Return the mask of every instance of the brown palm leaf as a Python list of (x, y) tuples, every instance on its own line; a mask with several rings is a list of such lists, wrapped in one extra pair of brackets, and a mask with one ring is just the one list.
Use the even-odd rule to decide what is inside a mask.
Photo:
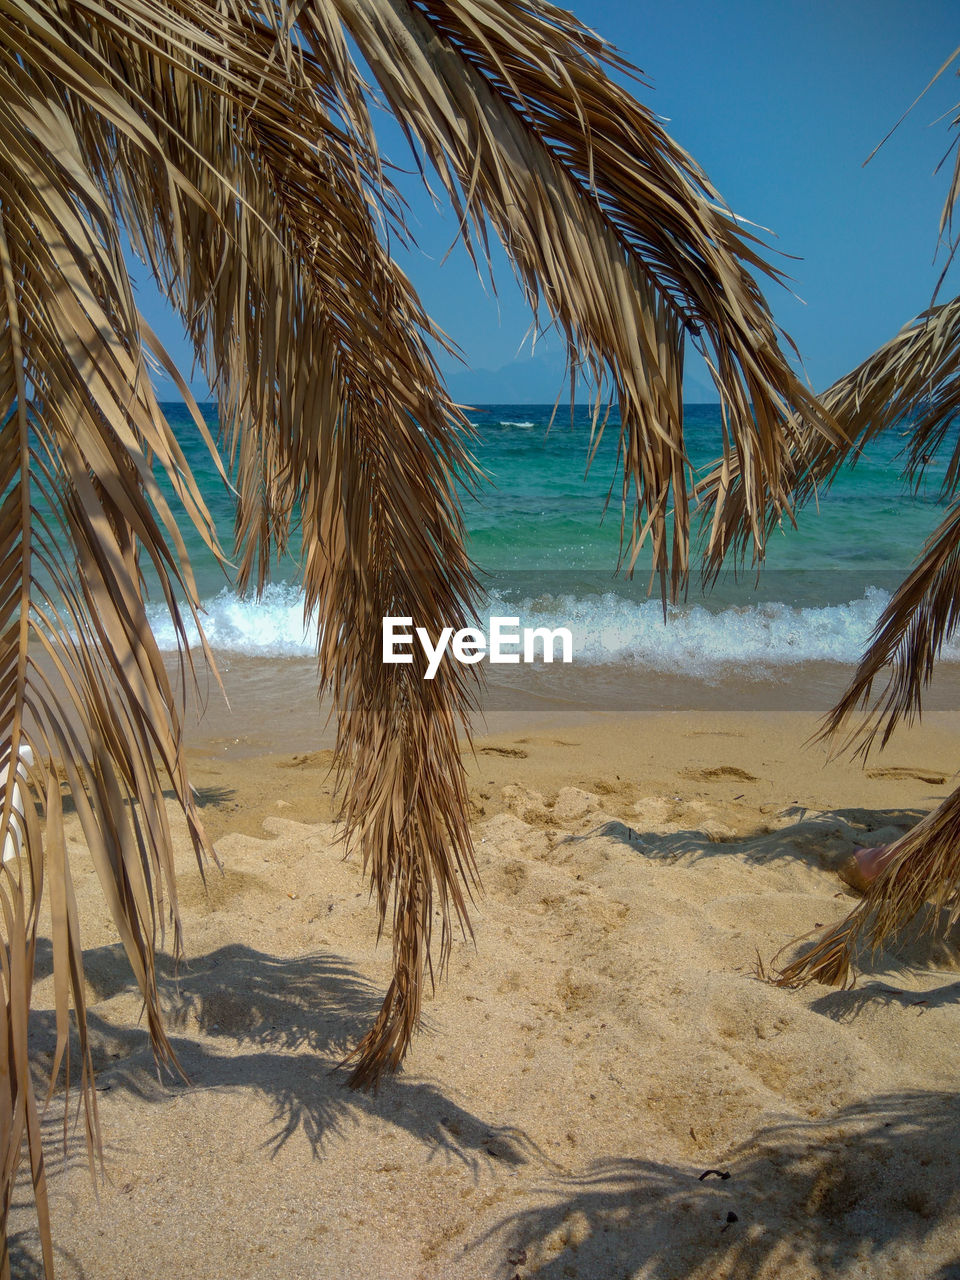
[[(283, 74), (284, 103), (270, 102), (264, 86), (275, 72), (276, 33), (245, 34), (219, 90), (211, 96), (209, 69), (201, 84), (188, 66), (176, 66), (194, 92), (205, 94), (205, 113), (183, 105), (184, 88), (175, 78), (155, 76), (153, 51), (102, 25), (90, 36), (129, 82), (139, 71), (164, 123), (163, 146), (209, 203), (179, 218), (194, 242), (215, 245), (221, 268), (213, 283), (193, 258), (174, 270), (155, 241), (147, 249), (170, 272), (169, 285), (194, 334), (240, 457), (240, 585), (245, 585), (256, 557), (261, 588), (269, 558), (296, 510), (302, 523), (307, 614), (320, 612), (320, 681), (332, 688), (339, 726), (338, 759), (349, 780), (344, 817), (375, 885), (382, 922), (393, 902), (396, 975), (376, 1027), (357, 1052), (356, 1084), (374, 1080), (387, 1067), (398, 1067), (418, 1018), (436, 894), (443, 921), (441, 959), (448, 954), (452, 914), (467, 927), (462, 878), (474, 874), (458, 738), (467, 731), (475, 675), (457, 668), (426, 684), (419, 664), (399, 673), (382, 667), (380, 629), (384, 615), (411, 616), (435, 634), (445, 625), (464, 625), (475, 587), (464, 549), (453, 483), (470, 477), (465, 421), (444, 395), (424, 339), (435, 334), (404, 277), (383, 251), (363, 188), (377, 167), (376, 156), (332, 125), (314, 85), (322, 80), (321, 64), (294, 62)], [(212, 127), (216, 147), (236, 159), (236, 170), (216, 173), (195, 158)], [(154, 201), (145, 178), (123, 194), (133, 214), (144, 223)], [(217, 40), (228, 39), (217, 14), (190, 7), (193, 20), (205, 16)], [(296, 109), (296, 127), (279, 128), (271, 113)], [(167, 235), (176, 235), (172, 210)]]
[(799, 985), (814, 980), (830, 985), (850, 985), (859, 949), (865, 945), (874, 953), (895, 936), (928, 905), (933, 906), (924, 925), (928, 932), (944, 933), (960, 920), (960, 859), (957, 855), (957, 838), (960, 827), (960, 789), (956, 790), (893, 846), (894, 855), (870, 887), (860, 904), (835, 926), (821, 932), (813, 944), (777, 973), (779, 985)]
[[(900, 424), (906, 437), (904, 474), (918, 484), (930, 459), (941, 449), (960, 412), (960, 297), (932, 307), (825, 393), (824, 402), (848, 435), (843, 446), (820, 438), (807, 453), (807, 470), (797, 484), (803, 501), (831, 479), (842, 462), (880, 433)], [(920, 717), (924, 693), (944, 644), (955, 634), (960, 618), (960, 503), (956, 499), (960, 476), (960, 443), (956, 443), (950, 456), (941, 492), (953, 502), (913, 568), (882, 613), (848, 689), (825, 718), (820, 737), (835, 737), (861, 710), (862, 715), (842, 744), (866, 756), (879, 735), (882, 748), (900, 721)], [(790, 984), (813, 979), (829, 983), (848, 981), (858, 949), (865, 940), (874, 950), (914, 918), (926, 901), (948, 908), (929, 917), (930, 927), (946, 928), (955, 922), (960, 865), (960, 788), (892, 847), (893, 858), (855, 910), (782, 971), (781, 981)], [(960, 194), (960, 153), (958, 149), (940, 224), (940, 238), (948, 244), (948, 265), (958, 247), (951, 220)], [(959, 49), (946, 61), (938, 76), (957, 61)], [(960, 114), (950, 124), (960, 130)]]
[[(674, 593), (687, 581), (688, 497), (694, 489), (684, 450), (681, 380), (685, 340), (704, 352), (720, 392), (725, 414), (724, 454), (745, 478), (743, 524), (759, 543), (770, 514), (790, 510), (791, 447), (802, 454), (801, 433), (837, 435), (829, 418), (792, 373), (777, 342), (777, 332), (750, 269), (775, 277), (734, 218), (725, 212), (703, 172), (664, 132), (651, 113), (606, 76), (607, 69), (632, 71), (608, 45), (566, 13), (538, 0), (333, 0), (394, 113), (436, 167), (467, 231), (475, 223), (483, 245), (489, 220), (512, 260), (532, 306), (543, 306), (568, 340), (571, 366), (585, 368), (599, 384), (609, 384), (620, 411), (623, 470), (622, 517), (628, 567), (633, 567), (646, 536), (653, 537), (654, 567), (664, 589)], [(673, 507), (672, 546), (667, 546), (668, 512)]]
[[(46, 873), (53, 913), (59, 1064), (71, 1000), (79, 1030), (89, 1133), (97, 1137), (84, 1019), (81, 951), (60, 822), (60, 764), (147, 1004), (148, 1024), (159, 1056), (171, 1060), (156, 1001), (152, 951), (167, 897), (179, 939), (161, 776), (170, 778), (200, 851), (204, 842), (183, 770), (178, 707), (145, 618), (141, 561), (151, 563), (183, 640), (177, 596), (197, 605), (180, 533), (153, 475), (167, 472), (185, 514), (214, 543), (208, 515), (150, 389), (142, 350), (154, 344), (137, 316), (119, 247), (118, 221), (178, 307), (218, 401), (226, 445), (237, 463), (239, 580), (263, 587), (271, 556), (300, 524), (307, 609), (319, 612), (320, 679), (334, 693), (348, 837), (359, 847), (394, 947), (394, 976), (376, 1024), (355, 1052), (354, 1083), (370, 1083), (401, 1062), (418, 1019), (436, 906), (442, 921), (441, 968), (474, 871), (458, 738), (468, 727), (476, 676), (455, 665), (425, 682), (422, 665), (387, 668), (379, 660), (382, 617), (410, 616), (431, 632), (466, 622), (477, 591), (463, 542), (456, 484), (474, 479), (466, 420), (445, 396), (429, 346), (438, 335), (384, 245), (383, 226), (403, 234), (400, 206), (383, 171), (348, 31), (397, 116), (439, 172), (469, 234), (483, 246), (489, 224), (505, 243), (527, 290), (565, 332), (572, 360), (610, 383), (622, 420), (623, 518), (630, 566), (648, 534), (664, 590), (686, 581), (690, 478), (684, 451), (681, 382), (685, 341), (704, 349), (725, 402), (727, 472), (744, 476), (744, 528), (759, 542), (771, 511), (788, 510), (792, 460), (833, 425), (791, 372), (752, 271), (775, 277), (697, 167), (606, 71), (629, 70), (613, 50), (561, 11), (540, 1), (324, 0), (244, 6), (177, 0), (5, 2), (0, 17), (0, 253), (5, 308), (0, 337), (0, 742), (6, 770), (0, 836), (15, 832), (23, 852), (0, 871), (8, 1091), (1, 1093), (5, 1207), (27, 1132), (48, 1271), (51, 1251), (26, 1039), (38, 907)], [(30, 803), (22, 822), (15, 814), (17, 767), (29, 745), (37, 762), (21, 782), (46, 815), (46, 854)]]
[[(182, 508), (215, 549), (212, 523), (151, 390), (145, 353), (151, 339), (141, 328), (123, 262), (113, 211), (82, 163), (79, 139), (52, 91), (48, 68), (27, 57), (28, 29), (15, 21), (0, 42), (0, 486), (0, 762), (4, 775), (0, 841), (6, 855), (0, 874), (3, 946), (0, 950), (5, 1019), (0, 1113), (3, 1137), (3, 1241), (0, 1274), (9, 1275), (5, 1225), (24, 1132), (28, 1141), (46, 1268), (52, 1269), (36, 1099), (27, 1049), (27, 1030), (39, 910), (46, 877), (50, 893), (57, 1035), (51, 1090), (67, 1051), (70, 1003), (79, 1030), (84, 1114), (91, 1148), (100, 1144), (84, 1016), (83, 969), (69, 861), (62, 833), (60, 764), (111, 911), (144, 997), (148, 1029), (161, 1061), (176, 1062), (160, 1018), (153, 955), (168, 909), (178, 948), (180, 933), (163, 786), (171, 785), (188, 821), (199, 858), (207, 849), (183, 768), (180, 709), (145, 614), (141, 563), (151, 563), (181, 639), (186, 638), (177, 595), (195, 612), (196, 595), (176, 518), (157, 485), (156, 469), (167, 473)], [(140, 129), (111, 103), (116, 123)], [(43, 842), (34, 804), (47, 816)]]
[[(878, 737), (884, 747), (899, 722), (920, 717), (924, 691), (932, 680), (939, 655), (960, 624), (960, 502), (955, 500), (926, 544), (917, 563), (882, 612), (850, 685), (824, 720), (818, 737), (833, 738), (854, 720), (841, 745), (866, 756)], [(949, 904), (951, 911), (931, 916), (931, 924), (945, 927), (952, 922), (960, 867), (960, 788), (895, 845), (890, 865), (871, 887), (863, 903), (784, 971), (781, 980), (792, 985), (805, 978), (829, 982), (846, 981), (862, 939), (875, 949), (889, 936), (910, 922), (927, 899)], [(878, 402), (895, 387), (903, 409), (888, 421), (901, 421), (910, 407), (909, 394), (935, 404), (921, 412), (911, 444), (913, 454), (936, 446), (918, 441), (941, 440), (960, 405), (960, 384), (955, 373), (960, 362), (960, 332), (954, 327), (960, 316), (959, 299), (937, 308), (939, 324), (929, 321), (908, 334), (905, 348), (915, 354), (916, 364), (905, 358), (899, 339), (882, 349), (844, 382), (843, 397), (851, 404)], [(840, 422), (851, 421), (838, 395), (832, 402)], [(956, 492), (957, 450), (949, 464)], [(929, 349), (936, 348), (942, 357), (934, 362)], [(929, 378), (917, 372), (917, 365), (923, 365)], [(858, 402), (857, 385), (862, 380), (863, 392)]]

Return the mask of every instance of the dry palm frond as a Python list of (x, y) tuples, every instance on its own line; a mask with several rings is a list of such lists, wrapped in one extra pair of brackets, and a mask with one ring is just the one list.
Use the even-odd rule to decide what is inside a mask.
[[(145, 613), (141, 564), (151, 564), (181, 640), (186, 636), (175, 594), (197, 601), (177, 520), (158, 487), (156, 469), (167, 473), (182, 508), (214, 549), (211, 520), (150, 387), (142, 332), (123, 263), (113, 212), (82, 160), (81, 142), (52, 90), (48, 66), (28, 58), (29, 30), (6, 19), (0, 50), (0, 649), (0, 766), (4, 771), (0, 846), (20, 849), (0, 868), (1, 956), (5, 1018), (0, 1113), (2, 1124), (4, 1229), (24, 1132), (28, 1140), (47, 1271), (51, 1260), (37, 1110), (27, 1049), (27, 1027), (39, 911), (45, 880), (49, 884), (57, 1027), (51, 1090), (67, 1052), (70, 1003), (77, 1015), (87, 1136), (95, 1147), (99, 1140), (84, 1013), (83, 968), (70, 868), (62, 831), (60, 765), (115, 922), (144, 997), (148, 1028), (160, 1059), (175, 1061), (159, 1015), (153, 953), (169, 909), (177, 949), (180, 933), (163, 786), (171, 784), (188, 821), (199, 858), (206, 845), (184, 771), (180, 730), (181, 699), (175, 696)], [(136, 117), (125, 119), (114, 102), (115, 123), (138, 129)], [(47, 816), (45, 852), (35, 805)], [(5, 1229), (0, 1274), (9, 1273)]]
[[(920, 485), (927, 462), (938, 453), (960, 412), (960, 298), (932, 306), (820, 396), (821, 404), (837, 430), (831, 433), (804, 425), (799, 430), (800, 440), (785, 468), (785, 482), (798, 508), (827, 488), (845, 462), (855, 461), (875, 437), (899, 425), (904, 433), (904, 475), (910, 482)], [(740, 459), (724, 457), (701, 482), (701, 514), (723, 508), (720, 530), (714, 516), (713, 529), (718, 535), (705, 560), (705, 577), (716, 576), (728, 551), (740, 560), (750, 551), (761, 551), (749, 525), (750, 489), (740, 478)], [(950, 127), (956, 133), (941, 165), (955, 152), (952, 174), (940, 218), (940, 242), (947, 247), (947, 258), (934, 294), (934, 301), (960, 242), (954, 230), (954, 213), (960, 197), (960, 106), (951, 114)], [(951, 497), (960, 482), (960, 441), (954, 447), (942, 484), (942, 495)], [(960, 58), (960, 47), (952, 53), (913, 104)], [(771, 510), (768, 529), (779, 519), (780, 512)]]
[[(923, 689), (930, 683), (942, 647), (954, 634), (960, 621), (960, 503), (955, 503), (928, 542), (918, 564), (901, 585), (881, 614), (855, 675), (841, 699), (826, 716), (819, 736), (830, 737), (836, 734), (860, 706), (868, 711), (844, 745), (854, 745), (865, 756), (879, 734), (882, 748), (902, 718), (911, 721), (920, 714)], [(886, 682), (882, 692), (874, 695), (872, 686), (886, 670)]]
[[(954, 231), (953, 216), (960, 198), (960, 103), (950, 113), (950, 127), (956, 132), (946, 153), (938, 166), (938, 170), (943, 167), (954, 152), (953, 169), (940, 219), (939, 230), (940, 245), (947, 245), (946, 260), (941, 272), (934, 295), (934, 299), (960, 246), (960, 236)], [(960, 59), (960, 46), (951, 54), (913, 104), (915, 106), (933, 84)], [(960, 66), (955, 73), (960, 77)]]
[[(904, 434), (904, 473), (918, 484), (927, 463), (941, 448), (960, 411), (960, 299), (954, 299), (925, 312), (824, 394), (824, 400), (845, 428), (859, 455), (868, 442), (897, 425)], [(813, 476), (822, 483), (835, 472), (846, 456), (824, 449)], [(955, 492), (960, 474), (960, 445), (955, 445), (942, 484), (942, 493), (947, 496)]]
[[(418, 1016), (438, 887), (446, 952), (451, 908), (465, 920), (461, 879), (472, 867), (458, 736), (466, 721), (467, 697), (457, 673), (426, 683), (418, 667), (389, 682), (380, 661), (380, 623), (383, 615), (411, 613), (433, 630), (462, 618), (472, 590), (452, 486), (470, 470), (463, 444), (465, 424), (443, 394), (424, 340), (432, 331), (405, 280), (386, 257), (368, 209), (355, 146), (325, 118), (295, 67), (284, 72), (285, 93), (300, 84), (299, 123), (317, 130), (293, 149), (289, 132), (270, 135), (262, 74), (277, 46), (266, 32), (262, 49), (244, 32), (248, 71), (240, 90), (237, 63), (215, 92), (175, 56), (158, 59), (156, 37), (102, 21), (86, 30), (76, 14), (61, 34), (101, 69), (110, 89), (155, 105), (166, 121), (148, 150), (140, 137), (110, 137), (117, 124), (79, 96), (63, 104), (88, 165), (117, 204), (184, 312), (241, 454), (241, 547), (246, 577), (256, 543), (261, 566), (278, 529), (299, 502), (309, 534), (308, 607), (319, 600), (325, 620), (322, 677), (334, 684), (341, 729), (341, 758), (353, 766), (347, 815), (372, 870), (383, 916), (395, 885), (397, 976), (357, 1071), (359, 1081), (400, 1062)], [(196, 181), (184, 207), (163, 188), (170, 170)], [(12, 956), (28, 955), (26, 934), (9, 937)], [(202, 143), (222, 163), (219, 173), (198, 155)], [(69, 973), (55, 939), (58, 975)], [(73, 1000), (82, 1026), (82, 982)], [(292, 104), (277, 94), (275, 110), (289, 113)], [(238, 160), (239, 172), (222, 172), (230, 155)], [(112, 163), (119, 145), (124, 164)]]
[(849, 985), (859, 945), (864, 939), (874, 953), (914, 919), (926, 904), (933, 905), (925, 928), (946, 933), (960, 918), (960, 859), (957, 852), (960, 827), (960, 788), (891, 847), (892, 857), (868, 890), (862, 902), (837, 925), (824, 931), (815, 944), (777, 973), (779, 985), (798, 985), (814, 980), (830, 985)]
[[(941, 446), (960, 412), (960, 298), (932, 309), (824, 393), (823, 401), (849, 435), (849, 448), (839, 450), (832, 442), (812, 443), (806, 471), (796, 479), (798, 502), (806, 501), (831, 480), (854, 447), (859, 453), (872, 438), (898, 424), (904, 425), (906, 473), (919, 478), (928, 460)], [(846, 745), (856, 742), (865, 753), (879, 734), (883, 746), (899, 721), (920, 714), (923, 691), (932, 677), (937, 657), (960, 621), (960, 508), (953, 504), (926, 545), (916, 565), (884, 609), (847, 691), (824, 720), (823, 737), (834, 736), (859, 706), (868, 709), (864, 721), (850, 737)], [(944, 496), (954, 494), (960, 481), (960, 442), (954, 446), (942, 487)], [(891, 668), (882, 694), (873, 695), (875, 683), (886, 668)]]
[[(793, 452), (786, 470), (793, 493), (795, 510), (818, 498), (846, 463), (855, 462), (875, 438), (899, 426), (903, 434), (904, 479), (920, 485), (927, 462), (939, 451), (960, 414), (960, 298), (929, 309), (822, 394), (821, 403), (839, 430), (834, 436), (806, 429), (803, 447)], [(747, 516), (747, 496), (737, 459), (717, 461), (701, 485), (702, 510), (709, 512), (714, 503), (722, 503), (726, 512), (725, 533), (715, 554), (707, 556), (707, 577), (717, 574), (728, 551), (741, 560), (754, 544)], [(960, 441), (954, 446), (941, 487), (944, 495), (952, 494), (960, 481)], [(780, 516), (774, 510), (770, 525)]]
[[(899, 424), (905, 433), (905, 475), (918, 484), (930, 459), (942, 448), (960, 413), (960, 297), (932, 307), (825, 393), (823, 402), (846, 431), (848, 442), (812, 441), (798, 486), (801, 501), (829, 481), (852, 451), (859, 451), (878, 434)], [(956, 442), (947, 466), (941, 493), (953, 502), (912, 570), (883, 611), (848, 689), (825, 718), (820, 737), (836, 736), (861, 707), (864, 715), (842, 744), (866, 756), (878, 736), (883, 747), (899, 722), (920, 716), (923, 694), (944, 644), (953, 636), (960, 621), (960, 503), (955, 499), (960, 481), (960, 442)], [(782, 971), (781, 981), (787, 985), (814, 979), (827, 983), (847, 983), (861, 939), (875, 950), (912, 920), (928, 900), (947, 909), (930, 915), (930, 927), (945, 928), (956, 922), (960, 888), (960, 788), (893, 846), (891, 861), (869, 889), (863, 903)], [(951, 220), (960, 194), (960, 148), (958, 152), (940, 223), (940, 238), (949, 245), (946, 271), (958, 247)], [(941, 75), (960, 55), (957, 49), (937, 74)], [(879, 694), (873, 689), (885, 671), (887, 676)], [(960, 129), (960, 116), (954, 117), (950, 127)]]
[[(689, 340), (706, 354), (726, 411), (725, 453), (746, 477), (744, 523), (759, 543), (770, 512), (790, 509), (789, 487), (783, 482), (791, 448), (800, 449), (800, 422), (814, 434), (834, 431), (828, 418), (788, 368), (768, 310), (749, 272), (758, 269), (772, 275), (735, 219), (723, 210), (703, 173), (666, 135), (652, 115), (606, 76), (606, 69), (628, 69), (613, 50), (569, 15), (539, 0), (332, 0), (363, 54), (388, 104), (439, 173), (468, 233), (472, 221), (483, 244), (488, 220), (506, 247), (533, 306), (542, 305), (569, 341), (571, 363), (610, 383), (620, 411), (626, 558), (631, 567), (647, 534), (653, 536), (654, 570), (673, 593), (686, 581), (689, 491), (680, 390), (684, 344)], [(672, 547), (667, 540), (669, 506), (674, 506)], [(720, 514), (714, 537), (723, 535)]]
[[(295, 511), (303, 524), (305, 611), (320, 616), (320, 680), (333, 691), (339, 730), (338, 759), (347, 776), (346, 833), (358, 846), (376, 891), (382, 923), (393, 904), (395, 975), (378, 1024), (358, 1049), (354, 1083), (364, 1083), (399, 1065), (418, 1019), (436, 901), (442, 914), (441, 963), (448, 953), (454, 915), (467, 927), (462, 882), (474, 873), (458, 739), (467, 729), (475, 674), (458, 667), (424, 683), (422, 667), (383, 668), (381, 626), (384, 615), (410, 616), (432, 633), (465, 623), (475, 588), (464, 548), (453, 482), (471, 477), (464, 422), (444, 394), (424, 339), (435, 334), (404, 277), (385, 254), (364, 193), (377, 162), (362, 140), (352, 141), (331, 121), (318, 85), (341, 54), (328, 50), (322, 64), (303, 53), (284, 68), (283, 95), (270, 79), (278, 38), (267, 28), (245, 33), (219, 86), (209, 71), (202, 82), (180, 61), (157, 75), (153, 48), (101, 24), (89, 38), (157, 110), (164, 150), (207, 201), (180, 214), (181, 234), (193, 243), (213, 245), (220, 267), (214, 281), (192, 257), (177, 265), (156, 235), (146, 243), (191, 328), (240, 459), (239, 541), (241, 586), (254, 570), (261, 588), (272, 548), (281, 543)], [(130, 220), (143, 227), (153, 200), (145, 171), (121, 193)], [(231, 39), (215, 14), (190, 6), (192, 21), (205, 18), (218, 41)], [(193, 154), (212, 149), (225, 161), (215, 174)], [(172, 209), (164, 234), (172, 244), (177, 233)], [(295, 128), (281, 117), (295, 108)], [(353, 99), (333, 103), (346, 114)]]
[[(798, 467), (797, 498), (802, 504), (828, 484), (846, 461), (857, 458), (874, 438), (898, 426), (904, 435), (904, 475), (918, 485), (929, 460), (940, 450), (960, 411), (960, 298), (929, 309), (822, 394), (822, 401), (845, 433), (842, 442), (810, 438), (802, 473)], [(943, 481), (942, 494), (952, 495), (960, 478), (960, 445), (955, 445)]]
[[(960, 624), (960, 503), (955, 500), (926, 544), (917, 563), (882, 612), (850, 684), (824, 720), (819, 737), (835, 737), (859, 712), (860, 717), (842, 744), (866, 756), (878, 737), (883, 747), (899, 723), (920, 717), (924, 692), (931, 681), (939, 655)], [(936, 307), (829, 390), (824, 398), (838, 419), (862, 443), (920, 409), (910, 427), (907, 470), (917, 475), (943, 441), (960, 408), (960, 298)], [(790, 984), (811, 978), (830, 983), (846, 982), (862, 937), (874, 948), (911, 921), (926, 900), (934, 898), (950, 906), (951, 912), (931, 918), (940, 924), (953, 919), (960, 868), (960, 789), (896, 845), (892, 864), (872, 885), (863, 903), (785, 970), (781, 980)], [(954, 446), (943, 491), (955, 494), (960, 474), (960, 446)], [(823, 477), (839, 463), (831, 448), (823, 450)]]
[[(744, 476), (744, 529), (757, 542), (770, 515), (789, 509), (790, 461), (832, 424), (790, 371), (752, 270), (774, 276), (693, 163), (605, 71), (627, 69), (610, 48), (565, 14), (540, 1), (322, 0), (254, 6), (169, 0), (103, 6), (94, 0), (7, 0), (0, 10), (0, 255), (4, 309), (0, 337), (0, 769), (7, 764), (0, 837), (15, 829), (24, 853), (0, 871), (6, 1069), (1, 1097), (4, 1207), (27, 1131), (48, 1269), (50, 1245), (26, 1039), (37, 915), (45, 874), (53, 913), (59, 1064), (72, 1000), (80, 1035), (89, 1134), (97, 1135), (84, 1026), (82, 959), (60, 820), (60, 762), (146, 1002), (149, 1028), (160, 1057), (171, 1057), (157, 1010), (152, 952), (165, 894), (177, 914), (160, 777), (170, 778), (200, 851), (204, 843), (183, 770), (178, 708), (145, 616), (140, 562), (152, 564), (183, 641), (177, 594), (197, 599), (176, 521), (153, 476), (166, 471), (186, 515), (213, 544), (204, 506), (151, 392), (141, 351), (153, 342), (136, 313), (119, 246), (118, 219), (179, 310), (219, 403), (221, 423), (238, 469), (237, 545), (240, 582), (263, 587), (271, 556), (301, 523), (307, 608), (320, 616), (320, 681), (334, 692), (348, 836), (359, 848), (393, 938), (394, 976), (377, 1023), (356, 1051), (355, 1084), (399, 1065), (417, 1023), (437, 910), (442, 966), (473, 869), (459, 736), (467, 727), (476, 676), (455, 664), (425, 682), (421, 664), (387, 668), (379, 660), (382, 617), (410, 616), (431, 632), (466, 622), (476, 589), (463, 541), (455, 484), (473, 478), (466, 421), (445, 396), (429, 347), (439, 336), (383, 244), (382, 225), (402, 231), (398, 204), (381, 169), (361, 78), (347, 48), (346, 27), (404, 127), (438, 170), (470, 234), (492, 226), (513, 258), (529, 297), (561, 325), (574, 361), (611, 380), (622, 420), (623, 516), (630, 565), (648, 533), (664, 589), (686, 580), (689, 478), (683, 439), (681, 372), (686, 340), (705, 350), (724, 398), (728, 473)], [(20, 782), (47, 815), (46, 858), (31, 804), (15, 817), (18, 762), (29, 745), (37, 762)], [(668, 504), (677, 511), (668, 548)]]

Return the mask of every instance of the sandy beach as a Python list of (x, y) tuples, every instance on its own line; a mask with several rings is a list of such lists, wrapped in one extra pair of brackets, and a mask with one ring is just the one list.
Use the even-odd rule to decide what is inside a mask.
[[(0, 760), (0, 1280), (960, 1280), (960, 145), (949, 6), (793, 5), (564, 6), (523, 0), (335, 0), (323, 4), (13, 3), (0, 5)], [(816, 737), (825, 717), (871, 701), (893, 737), (864, 760)], [(849, 987), (779, 986), (803, 969), (837, 974), (871, 922), (887, 946), (861, 953)], [(849, 872), (890, 866), (849, 929), (840, 923), (863, 900)], [(337, 819), (362, 835), (365, 868)]]
[[(166, 960), (162, 987), (174, 1043), (190, 1082), (157, 1079), (134, 987), (75, 827), (67, 828), (77, 872), (105, 1154), (103, 1175), (93, 1182), (72, 1119), (63, 1161), (61, 1094), (46, 1113), (53, 1226), (60, 1276), (105, 1280), (226, 1279), (504, 1280), (861, 1277), (943, 1280), (960, 1274), (960, 1105), (955, 1094), (960, 1015), (955, 955), (945, 944), (913, 939), (875, 959), (852, 991), (779, 989), (761, 980), (776, 952), (798, 934), (839, 918), (855, 900), (835, 871), (856, 846), (890, 840), (947, 792), (960, 755), (957, 717), (933, 712), (863, 768), (806, 742), (817, 724), (811, 713), (709, 711), (567, 717), (555, 709), (478, 739), (469, 762), (475, 837), (484, 890), (473, 913), (475, 940), (459, 940), (402, 1074), (370, 1096), (346, 1090), (338, 1060), (372, 1018), (388, 976), (390, 944), (375, 945), (375, 915), (354, 860), (343, 861), (336, 839), (328, 750), (259, 756), (210, 739), (193, 747), (192, 773), (224, 870), (203, 883), (178, 825), (179, 883), (188, 959), (176, 976)], [(24, 1183), (11, 1221), (15, 1276), (36, 1275), (37, 1244)], [(52, 978), (43, 975), (35, 991), (37, 1051), (52, 1050)], [(49, 975), (49, 942), (40, 941), (39, 973)]]

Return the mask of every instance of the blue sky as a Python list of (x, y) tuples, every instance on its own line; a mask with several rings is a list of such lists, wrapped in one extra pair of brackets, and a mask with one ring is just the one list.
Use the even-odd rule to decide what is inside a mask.
[[(790, 274), (794, 293), (772, 286), (765, 289), (776, 318), (798, 344), (811, 383), (819, 390), (853, 366), (928, 304), (939, 271), (933, 257), (947, 175), (933, 173), (951, 140), (943, 114), (960, 99), (960, 86), (953, 71), (940, 79), (866, 168), (864, 161), (960, 41), (955, 0), (810, 0), (791, 4), (757, 0), (663, 0), (654, 5), (628, 0), (583, 0), (568, 6), (589, 26), (611, 40), (643, 71), (649, 87), (637, 86), (637, 95), (668, 122), (667, 129), (697, 160), (736, 213), (775, 231), (771, 258)], [(531, 321), (505, 259), (495, 259), (496, 294), (483, 286), (465, 253), (457, 249), (440, 265), (457, 229), (453, 214), (438, 215), (414, 179), (407, 188), (420, 249), (402, 259), (430, 314), (462, 348), (467, 368), (443, 361), (454, 394), (469, 401), (552, 400), (561, 390), (559, 345), (542, 340), (531, 365), (527, 334)], [(136, 264), (142, 308), (185, 373), (192, 358), (179, 326)], [(385, 119), (381, 142), (389, 158), (406, 167), (410, 161), (398, 132)], [(690, 400), (709, 398), (706, 373), (692, 366), (686, 391)], [(955, 292), (956, 272), (946, 285)]]

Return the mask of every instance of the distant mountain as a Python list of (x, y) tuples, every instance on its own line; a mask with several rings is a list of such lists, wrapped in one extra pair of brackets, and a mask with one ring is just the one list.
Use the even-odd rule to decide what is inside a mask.
[(687, 359), (683, 385), (685, 403), (694, 404), (719, 404), (719, 397), (716, 387), (705, 366), (699, 358), (693, 360)]
[[(519, 358), (497, 369), (453, 367), (444, 370), (447, 387), (455, 402), (468, 405), (491, 404), (551, 404), (559, 398), (563, 405), (569, 398), (569, 381), (565, 376), (562, 362), (554, 356), (538, 356), (533, 358)], [(689, 368), (684, 380), (684, 398), (687, 403), (718, 403), (718, 395), (701, 361), (688, 360)], [(182, 397), (172, 379), (166, 376), (154, 374), (154, 385), (159, 401), (180, 402)], [(189, 383), (192, 392), (199, 401), (210, 400), (210, 390), (203, 381), (195, 380)], [(585, 379), (579, 379), (576, 397), (578, 404), (589, 401), (591, 388)], [(702, 370), (702, 374), (697, 371), (697, 363)]]
[[(547, 357), (528, 357), (515, 360), (496, 369), (455, 367), (444, 371), (448, 390), (455, 401), (468, 405), (489, 403), (512, 404), (547, 404), (569, 393), (562, 363)], [(581, 398), (587, 398), (588, 394), (584, 386)]]
[[(493, 404), (549, 404), (560, 398), (562, 403), (569, 397), (569, 383), (564, 374), (563, 364), (554, 357), (528, 357), (515, 360), (496, 369), (454, 367), (444, 371), (448, 389), (455, 402), (468, 405)], [(691, 360), (684, 381), (684, 399), (689, 403), (718, 403), (718, 396), (714, 385), (701, 361)], [(590, 398), (590, 385), (583, 379), (579, 379), (576, 398), (579, 403)]]

